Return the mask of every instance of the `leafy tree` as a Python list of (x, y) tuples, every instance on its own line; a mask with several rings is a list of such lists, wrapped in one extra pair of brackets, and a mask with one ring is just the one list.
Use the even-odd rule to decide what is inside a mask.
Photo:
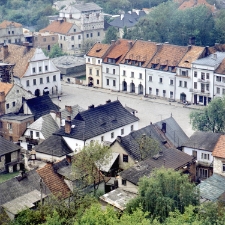
[(64, 218), (60, 218), (59, 213), (58, 215), (57, 211), (54, 211), (52, 216), (48, 215), (46, 217), (46, 222), (42, 225), (63, 225), (66, 219)]
[(215, 22), (215, 30), (216, 38), (216, 42), (221, 43), (225, 43), (225, 29), (224, 31), (225, 23), (225, 10), (221, 10), (217, 16), (216, 15)]
[(115, 40), (115, 42), (118, 38), (118, 33), (116, 28), (111, 26), (111, 27), (108, 28), (105, 34), (105, 40), (104, 38), (103, 43), (108, 44), (112, 43), (111, 42), (111, 40)]
[[(59, 46), (60, 45), (57, 44), (53, 45), (53, 46), (50, 51), (48, 55), (50, 58), (60, 57), (61, 56), (66, 55)], [(48, 52), (44, 51), (45, 54), (48, 54), (46, 53)]]
[(139, 195), (128, 203), (127, 208), (128, 212), (131, 212), (132, 208), (134, 210), (140, 206), (141, 206), (144, 212), (149, 212), (153, 218), (159, 218), (160, 221), (164, 221), (168, 217), (170, 212), (177, 210), (182, 213), (183, 213), (186, 206), (191, 205), (199, 205), (199, 195), (195, 188), (194, 184), (190, 183), (187, 175), (182, 175), (179, 171), (175, 171), (171, 169), (166, 169), (162, 168), (153, 171), (150, 178), (144, 177), (140, 180), (138, 190)]
[(224, 132), (225, 130), (225, 97), (221, 97), (223, 98), (216, 98), (211, 101), (203, 110), (199, 111), (195, 111), (191, 112), (190, 117), (191, 122), (193, 130), (206, 131), (211, 131), (216, 133), (219, 132)]

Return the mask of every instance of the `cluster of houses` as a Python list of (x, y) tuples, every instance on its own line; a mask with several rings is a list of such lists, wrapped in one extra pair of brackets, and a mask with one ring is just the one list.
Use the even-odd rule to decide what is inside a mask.
[(193, 45), (194, 39), (189, 40), (192, 45), (184, 46), (179, 46), (166, 43), (156, 43), (151, 41), (119, 39), (108, 44), (96, 43), (86, 55), (86, 81), (89, 86), (136, 94), (151, 97), (163, 98), (184, 103), (187, 102), (194, 104), (206, 105), (215, 97), (220, 97), (225, 94), (225, 69), (224, 71), (225, 59), (224, 46), (217, 44), (213, 47), (201, 47)]

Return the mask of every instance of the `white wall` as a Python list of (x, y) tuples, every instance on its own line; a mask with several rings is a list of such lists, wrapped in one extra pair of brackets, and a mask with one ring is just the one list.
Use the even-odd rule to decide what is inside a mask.
[(117, 177), (118, 183), (119, 188), (121, 188), (126, 191), (128, 191), (134, 193), (138, 193), (138, 186), (137, 186), (132, 183), (128, 181), (126, 181), (126, 185), (123, 185), (122, 182), (122, 177), (118, 176), (120, 177)]
[[(221, 74), (214, 74), (214, 96), (217, 97), (222, 97), (225, 93), (225, 75)], [(216, 77), (220, 77), (220, 81), (216, 79), (218, 78)]]
[(39, 160), (46, 160), (52, 162), (60, 161), (64, 159), (65, 157), (66, 159), (66, 156), (60, 157), (54, 156), (53, 157), (49, 151), (49, 154), (39, 153), (41, 152), (36, 152), (36, 159)]
[[(40, 139), (44, 140), (45, 139), (42, 133), (38, 130), (31, 129), (27, 128), (24, 134), (24, 136), (29, 136), (30, 138), (30, 131), (33, 131), (33, 139)], [(36, 132), (40, 133), (39, 134), (39, 138), (37, 135), (36, 137)]]

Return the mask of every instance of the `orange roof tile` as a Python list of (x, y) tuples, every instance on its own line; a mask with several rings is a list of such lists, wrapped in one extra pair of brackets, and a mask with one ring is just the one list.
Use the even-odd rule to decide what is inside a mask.
[(9, 26), (13, 26), (18, 28), (23, 26), (22, 25), (22, 24), (10, 21), (8, 21), (4, 20), (1, 24), (0, 22), (0, 29), (3, 29), (8, 27)]
[(204, 47), (195, 46), (191, 46), (191, 49), (187, 52), (178, 65), (179, 67), (190, 68), (191, 68), (191, 63), (196, 60), (200, 58), (201, 58), (202, 55), (205, 49)]
[[(142, 67), (148, 66), (147, 65), (148, 63), (154, 55), (156, 53), (157, 49), (156, 43), (154, 42), (147, 41), (137, 40), (134, 44), (130, 51), (128, 51), (128, 52), (124, 58), (121, 62), (121, 63), (125, 63), (125, 60), (133, 60), (144, 63), (142, 65)], [(128, 64), (131, 64), (131, 62), (128, 62)]]
[(4, 47), (0, 48), (0, 60), (3, 60), (4, 63), (8, 63), (15, 64), (14, 69), (14, 76), (16, 76), (20, 78), (22, 78), (26, 71), (28, 67), (29, 63), (28, 61), (33, 57), (35, 50), (35, 48), (30, 48), (28, 51), (27, 47), (23, 46), (16, 45), (12, 44), (9, 44), (8, 47), (8, 55), (4, 60), (3, 55), (3, 48)]
[(216, 70), (215, 73), (221, 74), (225, 74), (225, 59), (223, 59), (223, 60), (219, 66)]
[(97, 43), (95, 43), (92, 48), (91, 48), (87, 54), (87, 56), (100, 58), (104, 56), (104, 55), (111, 45), (107, 44)]
[(120, 40), (117, 40), (115, 44), (112, 48), (111, 50), (106, 56), (104, 60), (104, 62), (107, 62), (108, 58), (117, 59), (116, 64), (119, 64), (129, 50), (132, 46), (132, 45), (134, 42), (135, 41), (131, 41), (123, 39), (118, 39)]
[(212, 155), (215, 157), (224, 158), (225, 158), (225, 135), (221, 135), (215, 147), (214, 148)]
[(9, 91), (10, 91), (13, 86), (13, 84), (11, 83), (6, 83), (0, 82), (0, 92), (5, 92), (5, 95), (7, 95)]
[(67, 34), (72, 27), (74, 25), (71, 23), (69, 23), (65, 21), (54, 21), (51, 23), (46, 27), (39, 31), (40, 32), (51, 32), (63, 34)]
[(194, 7), (201, 5), (204, 5), (207, 6), (213, 13), (215, 10), (214, 6), (210, 5), (206, 0), (197, 0), (197, 2), (196, 4), (196, 0), (188, 0), (190, 1), (185, 1), (180, 5), (179, 9), (182, 10), (183, 10)]
[(38, 169), (37, 172), (43, 180), (47, 187), (48, 187), (52, 194), (56, 196), (64, 199), (70, 196), (70, 190), (66, 184), (63, 180), (58, 174), (54, 172), (52, 164), (47, 164), (42, 168)]

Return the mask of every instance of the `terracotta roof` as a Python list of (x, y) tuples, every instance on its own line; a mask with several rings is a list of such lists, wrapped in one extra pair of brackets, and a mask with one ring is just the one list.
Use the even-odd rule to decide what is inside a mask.
[(161, 65), (164, 68), (160, 70), (168, 71), (169, 68), (167, 67), (172, 67), (171, 73), (175, 71), (175, 67), (178, 66), (179, 63), (186, 53), (188, 49), (188, 47), (186, 46), (179, 46), (168, 44), (161, 44), (161, 48), (159, 45), (158, 48), (159, 49), (157, 52), (150, 62), (147, 67), (150, 68), (152, 68), (153, 63), (155, 65), (154, 69), (160, 69)]
[(134, 44), (130, 51), (129, 51), (121, 62), (121, 63), (125, 63), (126, 60), (130, 60), (125, 64), (129, 64), (133, 63), (130, 61), (134, 60), (138, 62), (142, 62), (142, 67), (145, 67), (157, 51), (157, 46), (155, 42), (137, 40)]
[(37, 172), (49, 189), (53, 195), (64, 199), (68, 197), (70, 194), (70, 190), (66, 184), (63, 180), (54, 170), (52, 164), (47, 164), (42, 168), (38, 169)]
[(221, 52), (225, 52), (225, 44), (215, 44), (214, 46), (210, 47), (209, 47), (208, 51), (209, 49), (209, 54), (212, 54), (217, 52), (217, 51)]
[(87, 56), (93, 57), (97, 57), (99, 58), (103, 57), (106, 52), (109, 48), (110, 46), (109, 44), (95, 43), (92, 48), (91, 48), (87, 54)]
[(208, 7), (213, 13), (215, 10), (214, 6), (210, 5), (206, 0), (197, 0), (197, 2), (196, 4), (196, 0), (188, 0), (190, 1), (185, 1), (181, 4), (179, 8), (180, 10), (184, 10), (189, 8), (196, 7), (200, 5), (204, 5)]
[(35, 48), (30, 48), (28, 51), (27, 48), (28, 47), (11, 44), (9, 44), (8, 47), (8, 55), (4, 60), (3, 57), (3, 48), (4, 47), (0, 48), (0, 60), (3, 60), (4, 63), (8, 63), (15, 64), (14, 70), (14, 76), (16, 76), (20, 78), (22, 78), (26, 71), (28, 67), (29, 63), (28, 61), (33, 57), (35, 50)]
[(8, 21), (4, 20), (1, 24), (0, 22), (0, 29), (3, 29), (8, 27), (9, 26), (13, 26), (18, 28), (23, 26), (22, 25), (22, 24), (10, 21)]
[(119, 64), (129, 50), (132, 45), (134, 42), (135, 41), (130, 41), (123, 39), (121, 39), (117, 41), (110, 52), (106, 56), (104, 60), (104, 62), (107, 62), (108, 58), (117, 59), (116, 62), (116, 64)]
[(224, 158), (225, 158), (225, 135), (221, 135), (218, 141), (217, 142), (215, 147), (214, 147), (212, 155), (215, 157)]
[(40, 32), (51, 32), (63, 34), (67, 34), (72, 27), (73, 25), (74, 24), (63, 21), (54, 21), (46, 27), (39, 31)]
[(10, 91), (13, 86), (13, 84), (11, 83), (6, 83), (0, 82), (0, 92), (5, 92), (5, 95), (7, 95), (9, 91)]
[(191, 49), (187, 52), (178, 65), (180, 67), (191, 68), (191, 63), (196, 60), (200, 58), (202, 55), (205, 49), (204, 47), (195, 46), (191, 46)]
[(216, 69), (215, 73), (222, 74), (224, 74), (225, 76), (225, 59), (223, 59), (223, 60), (220, 64), (218, 68)]

